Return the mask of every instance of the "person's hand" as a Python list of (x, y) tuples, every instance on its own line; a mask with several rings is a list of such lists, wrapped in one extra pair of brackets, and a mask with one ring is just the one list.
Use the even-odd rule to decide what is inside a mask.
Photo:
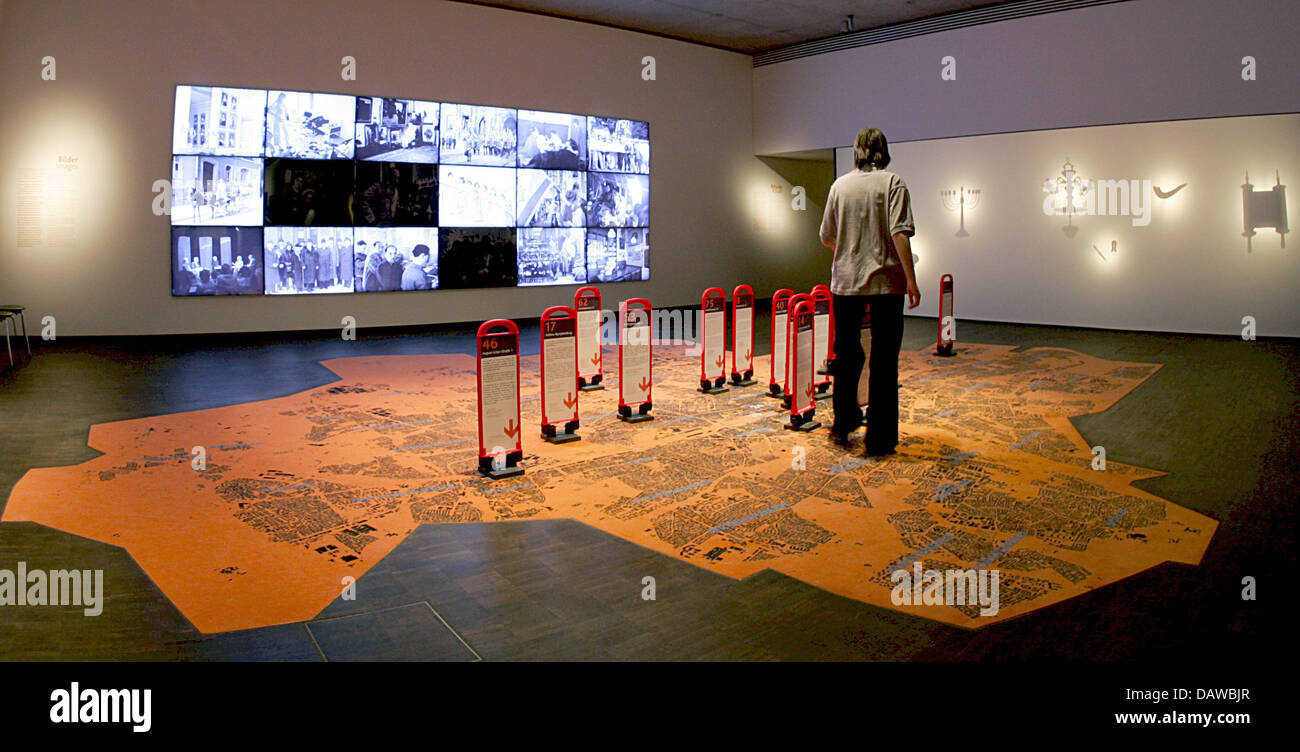
[(919, 290), (916, 285), (915, 281), (909, 281), (907, 288), (907, 295), (909, 303), (908, 309), (913, 309), (917, 307), (921, 300), (921, 295)]

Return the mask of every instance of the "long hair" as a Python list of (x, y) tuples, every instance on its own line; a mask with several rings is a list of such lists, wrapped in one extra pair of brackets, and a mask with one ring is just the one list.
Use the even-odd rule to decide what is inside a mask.
[(877, 128), (865, 128), (857, 134), (854, 147), (854, 157), (856, 166), (859, 170), (868, 165), (884, 169), (891, 161), (886, 136)]

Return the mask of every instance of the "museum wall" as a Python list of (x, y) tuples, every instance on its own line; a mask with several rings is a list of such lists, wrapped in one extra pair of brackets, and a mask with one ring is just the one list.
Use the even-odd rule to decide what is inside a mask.
[[(1279, 177), (1284, 187), (1300, 178), (1300, 115), (1291, 114), (1062, 129), (891, 144), (892, 165), (909, 185), (917, 231), (913, 244), (923, 302), (914, 313), (935, 316), (940, 275), (954, 274), (957, 318), (1139, 330), (1240, 335), (1243, 317), (1253, 317), (1258, 336), (1300, 336), (1300, 261), (1292, 234), (1284, 241), (1274, 229), (1259, 227), (1251, 238), (1244, 237), (1243, 185), (1247, 176), (1265, 203), (1282, 198), (1272, 191)], [(1072, 214), (1062, 214), (1065, 160), (1072, 164), (1081, 188)], [(853, 169), (851, 148), (837, 149), (837, 174)], [(1291, 224), (1297, 209), (1294, 188), (1282, 190)]]
[[(329, 0), (292, 4), (254, 0), (148, 2), (144, 0), (5, 0), (0, 38), (5, 116), (0, 122), (0, 300), (29, 307), (29, 324), (54, 314), (60, 335), (199, 333), (335, 328), (343, 316), (354, 316), (360, 328), (483, 319), (490, 316), (536, 317), (545, 306), (571, 301), (574, 286), (341, 295), (173, 298), (170, 293), (169, 218), (153, 214), (153, 181), (169, 178), (174, 87), (182, 83), (375, 95), (625, 117), (651, 122), (650, 281), (604, 285), (607, 308), (628, 297), (646, 297), (659, 306), (697, 304), (703, 287), (750, 283), (761, 296), (782, 285), (809, 286), (824, 277), (827, 257), (815, 239), (821, 196), (800, 213), (786, 207), (778, 222), (755, 218), (757, 192), (794, 186), (753, 156), (751, 63), (745, 55), (600, 26), (459, 3), (407, 0), (371, 4)], [(35, 247), (17, 244), (18, 183), (34, 169), (46, 175), (43, 240)], [(340, 59), (347, 54), (356, 58), (356, 81), (342, 81)], [(642, 80), (643, 56), (655, 56), (655, 81)], [(55, 58), (55, 80), (42, 79), (46, 55)]]
[[(1065, 127), (1300, 111), (1300, 86), (1296, 86), (1300, 55), (1294, 32), (1300, 25), (1300, 4), (1290, 0), (1133, 0), (987, 24), (755, 67), (753, 76), (755, 152), (768, 155), (851, 145), (855, 133), (869, 124), (879, 128), (894, 142)], [(1256, 58), (1256, 80), (1243, 82), (1241, 61), (1246, 55)], [(956, 80), (942, 80), (943, 57), (954, 57)]]
[[(967, 28), (754, 68), (755, 144), (760, 155), (837, 146), (837, 175), (851, 167), (851, 144), (858, 129), (875, 124), (890, 138), (894, 169), (908, 181), (914, 199), (918, 234), (914, 240), (924, 301), (915, 313), (935, 316), (938, 279), (945, 272), (956, 276), (959, 318), (1161, 331), (1239, 334), (1242, 316), (1254, 315), (1260, 335), (1300, 335), (1300, 305), (1293, 291), (1300, 280), (1296, 258), (1272, 230), (1262, 230), (1246, 253), (1241, 188), (1247, 170), (1257, 190), (1298, 181), (1295, 117), (1229, 117), (1300, 112), (1300, 50), (1291, 39), (1300, 23), (1300, 3), (1265, 0), (1225, 3), (1212, 0), (1133, 0), (1125, 2)], [(1066, 218), (1043, 215), (1041, 181), (1057, 177), (1068, 157), (1085, 178), (1151, 180), (1165, 191), (1184, 181), (1189, 186), (1168, 200), (1154, 198), (1150, 225), (1134, 226), (1129, 217), (1076, 217), (1077, 234), (1065, 235)], [(960, 214), (943, 206), (943, 191), (980, 188), (982, 203), (966, 215), (968, 237), (956, 238)], [(956, 80), (942, 80), (943, 57), (954, 57)], [(1243, 80), (1243, 56), (1255, 57), (1254, 80)], [(1296, 213), (1295, 189), (1287, 197), (1290, 218)]]

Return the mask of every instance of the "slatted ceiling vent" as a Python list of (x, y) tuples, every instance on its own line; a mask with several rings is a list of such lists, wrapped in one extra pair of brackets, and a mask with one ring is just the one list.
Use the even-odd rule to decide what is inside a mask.
[(871, 45), (939, 32), (971, 27), (984, 24), (1088, 7), (1112, 4), (1129, 0), (1026, 0), (989, 7), (972, 9), (919, 20), (906, 22), (860, 31), (842, 33), (837, 36), (795, 44), (755, 54), (753, 58), (753, 66), (758, 67), (831, 52)]

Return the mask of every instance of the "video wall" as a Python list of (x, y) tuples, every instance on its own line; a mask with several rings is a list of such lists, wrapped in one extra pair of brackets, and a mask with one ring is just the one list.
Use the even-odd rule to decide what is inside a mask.
[(177, 87), (173, 136), (171, 259), (173, 296), (328, 294), (622, 282), (649, 279), (649, 124), (642, 121), (486, 106), (333, 94), (183, 85)]

